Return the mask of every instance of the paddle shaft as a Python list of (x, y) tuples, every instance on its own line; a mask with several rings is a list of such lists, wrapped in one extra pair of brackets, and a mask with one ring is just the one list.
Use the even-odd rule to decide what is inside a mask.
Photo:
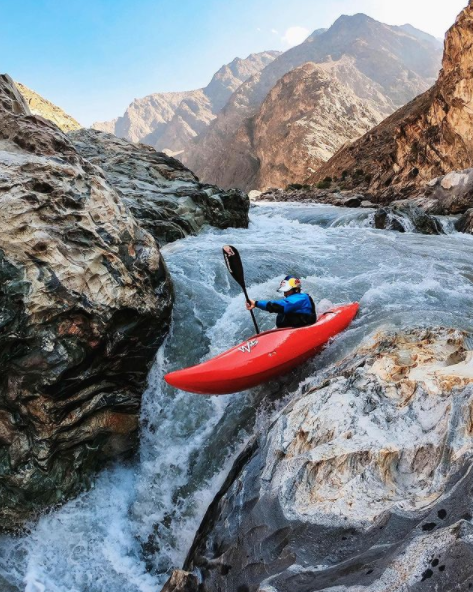
[[(250, 310), (250, 312), (254, 325), (256, 333), (257, 334), (261, 333), (260, 332), (259, 329), (253, 310)], [(247, 302), (249, 304), (251, 304), (251, 302), (247, 293), (246, 287), (243, 287), (243, 291)]]

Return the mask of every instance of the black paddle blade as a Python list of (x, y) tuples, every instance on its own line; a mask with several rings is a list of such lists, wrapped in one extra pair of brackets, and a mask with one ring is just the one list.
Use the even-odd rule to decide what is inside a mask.
[(245, 283), (243, 266), (240, 255), (238, 251), (235, 247), (229, 245), (223, 246), (223, 253), (226, 265), (229, 271), (232, 276), (242, 288), (242, 289), (246, 291)]

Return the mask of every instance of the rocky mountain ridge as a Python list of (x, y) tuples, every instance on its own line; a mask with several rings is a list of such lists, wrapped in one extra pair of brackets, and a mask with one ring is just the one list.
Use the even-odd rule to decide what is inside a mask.
[(467, 169), (473, 167), (473, 137), (471, 131), (473, 127), (473, 79), (472, 75), (473, 55), (473, 4), (471, 0), (448, 33), (446, 38), (442, 72), (433, 87), (394, 114), (353, 144), (344, 147), (329, 161), (307, 180), (308, 183), (316, 183), (326, 177), (350, 176), (355, 169), (361, 169), (369, 180), (365, 189), (377, 195), (380, 201), (390, 201), (400, 194), (404, 196), (417, 194), (435, 177), (445, 175), (455, 170)]
[[(438, 73), (441, 59), (441, 45), (436, 39), (414, 29), (387, 26), (364, 15), (341, 16), (328, 31), (312, 35), (305, 42), (281, 55), (260, 72), (241, 85), (206, 132), (200, 135), (183, 158), (184, 162), (201, 178), (224, 187), (237, 186), (248, 190), (258, 188), (256, 180), (259, 174), (260, 160), (253, 138), (259, 133), (255, 126), (263, 102), (279, 80), (289, 72), (308, 62), (330, 65), (341, 83), (348, 87), (361, 100), (370, 103), (370, 108), (384, 117), (432, 85)], [(348, 61), (352, 63), (350, 74), (340, 66)], [(282, 141), (278, 138), (267, 138), (268, 143)], [(314, 113), (316, 117), (317, 107), (314, 103)], [(294, 109), (294, 117), (297, 112), (297, 104)]]
[(94, 123), (92, 127), (132, 141), (146, 143), (161, 151), (163, 150), (172, 155), (181, 155), (193, 138), (203, 132), (224, 106), (231, 95), (243, 82), (271, 62), (280, 53), (268, 51), (257, 54), (250, 54), (246, 59), (236, 58), (229, 64), (222, 66), (206, 87), (198, 90), (175, 93), (156, 93), (140, 99), (135, 99), (123, 116), (111, 122)]
[(41, 116), (57, 125), (63, 132), (67, 132), (79, 129), (82, 127), (80, 123), (76, 121), (73, 117), (69, 115), (62, 109), (19, 82), (14, 83), (28, 105), (29, 109), (32, 114)]

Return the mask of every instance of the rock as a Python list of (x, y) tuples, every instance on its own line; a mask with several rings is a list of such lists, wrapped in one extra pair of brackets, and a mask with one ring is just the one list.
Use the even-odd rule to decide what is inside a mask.
[(353, 208), (357, 208), (361, 206), (362, 200), (357, 196), (348, 196), (350, 197), (343, 198), (340, 205), (344, 207)]
[(372, 202), (368, 200), (362, 200), (360, 206), (362, 208), (375, 208), (378, 206)]
[(473, 395), (473, 352), (468, 350), (463, 332), (440, 329), (436, 330), (413, 330), (403, 334), (380, 334), (336, 366), (314, 379), (313, 385), (301, 393), (266, 427), (241, 455), (206, 514), (184, 566), (187, 570), (199, 570), (200, 592), (219, 590), (223, 592), (306, 592), (310, 590), (370, 591), (401, 590), (463, 590), (473, 583), (473, 529), (471, 516), (473, 469), (471, 450)]
[(66, 113), (60, 108), (25, 86), (19, 82), (15, 82), (15, 84), (27, 103), (32, 114), (41, 116), (57, 125), (62, 131), (67, 132), (79, 129), (82, 127), (75, 119)]
[(180, 570), (174, 570), (171, 576), (164, 586), (161, 592), (198, 592), (198, 582), (197, 577), (193, 574)]
[[(361, 14), (351, 16), (342, 16), (326, 31), (317, 31), (301, 44), (288, 50), (238, 88), (210, 126), (196, 138), (185, 154), (183, 162), (203, 180), (224, 187), (238, 187), (244, 190), (267, 188), (274, 174), (275, 183), (291, 178), (291, 168), (278, 147), (286, 142), (284, 134), (290, 135), (289, 143), (294, 154), (301, 154), (310, 162), (311, 149), (321, 154), (321, 148), (336, 150), (335, 144), (330, 147), (330, 132), (326, 138), (324, 121), (317, 118), (318, 103), (323, 104), (323, 115), (335, 120), (336, 114), (331, 112), (330, 101), (319, 88), (313, 98), (310, 93), (318, 87), (315, 79), (304, 81), (304, 68), (285, 81), (302, 95), (294, 97), (294, 107), (289, 96), (285, 96), (283, 77), (300, 66), (312, 62), (322, 68), (345, 88), (343, 93), (346, 98), (351, 91), (357, 98), (354, 110), (355, 125), (349, 131), (346, 139), (355, 138), (356, 128), (363, 132), (359, 114), (364, 111), (367, 115), (367, 121), (373, 121), (373, 112), (385, 117), (430, 87), (436, 81), (441, 61), (442, 45), (432, 37), (423, 38), (416, 32), (383, 24)], [(290, 111), (280, 117), (271, 117), (271, 106), (277, 107), (279, 96)], [(335, 126), (334, 143), (339, 145), (344, 133)], [(335, 108), (346, 122), (349, 118), (346, 110), (338, 104)], [(306, 162), (296, 162), (295, 169), (304, 170)], [(294, 142), (304, 139), (308, 142), (307, 146), (298, 146)], [(261, 166), (263, 170), (264, 183), (258, 184)], [(278, 164), (288, 167), (282, 170), (279, 179)], [(308, 123), (307, 130), (297, 128)], [(260, 154), (267, 158), (266, 162), (261, 162)], [(341, 96), (337, 93), (337, 103), (341, 103)], [(333, 152), (327, 151), (325, 158), (329, 158)], [(305, 175), (297, 182), (304, 183)]]
[(422, 193), (422, 197), (436, 202), (436, 210), (444, 214), (463, 214), (469, 209), (473, 207), (473, 170), (472, 168), (461, 171), (455, 171), (441, 177), (433, 179)]
[(102, 168), (108, 181), (116, 190), (144, 228), (150, 232), (160, 244), (172, 241), (198, 232), (205, 223), (224, 229), (229, 227), (246, 228), (248, 224), (249, 199), (244, 193), (238, 190), (223, 191), (214, 186), (200, 184), (192, 172), (187, 169), (178, 161), (145, 145), (138, 145), (103, 132), (89, 129), (73, 132), (69, 136), (81, 155)]
[(400, 232), (416, 232), (424, 234), (435, 235), (446, 234), (439, 220), (413, 204), (403, 202), (389, 207), (384, 207), (377, 210), (374, 215), (374, 224), (377, 229), (381, 229), (394, 230)]
[(262, 194), (262, 192), (261, 191), (253, 190), (248, 193), (249, 200), (258, 200)]
[(469, 234), (473, 234), (473, 209), (470, 209), (464, 214), (460, 218), (455, 225), (455, 229), (459, 232), (467, 233)]
[(13, 529), (36, 516), (40, 511), (73, 496), (90, 483), (94, 471), (108, 461), (131, 452), (136, 447), (141, 398), (150, 364), (169, 326), (172, 302), (172, 290), (169, 276), (153, 237), (140, 227), (98, 168), (81, 158), (67, 137), (49, 121), (32, 115), (10, 77), (0, 75), (0, 335), (0, 525), (1, 530)]
[[(447, 34), (441, 73), (435, 85), (384, 121), (360, 139), (344, 147), (304, 182), (315, 184), (328, 176), (349, 175), (359, 168), (365, 172), (364, 186), (372, 193), (378, 193), (378, 202), (387, 203), (398, 198), (401, 191), (404, 197), (418, 194), (432, 178), (447, 175), (453, 171), (473, 167), (473, 138), (471, 131), (473, 124), (472, 96), (473, 92), (473, 1), (471, 0)], [(443, 177), (442, 190), (458, 195), (462, 190), (462, 180), (455, 175)]]

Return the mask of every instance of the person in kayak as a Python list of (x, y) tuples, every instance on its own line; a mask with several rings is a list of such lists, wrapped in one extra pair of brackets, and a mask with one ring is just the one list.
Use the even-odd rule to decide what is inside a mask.
[(255, 301), (251, 300), (246, 306), (248, 310), (252, 310), (256, 308), (272, 313), (277, 314), (276, 324), (277, 328), (299, 328), (315, 324), (317, 320), (316, 310), (314, 302), (310, 295), (301, 292), (301, 283), (300, 279), (290, 276), (286, 276), (282, 281), (278, 290), (284, 294), (284, 299), (273, 301)]

